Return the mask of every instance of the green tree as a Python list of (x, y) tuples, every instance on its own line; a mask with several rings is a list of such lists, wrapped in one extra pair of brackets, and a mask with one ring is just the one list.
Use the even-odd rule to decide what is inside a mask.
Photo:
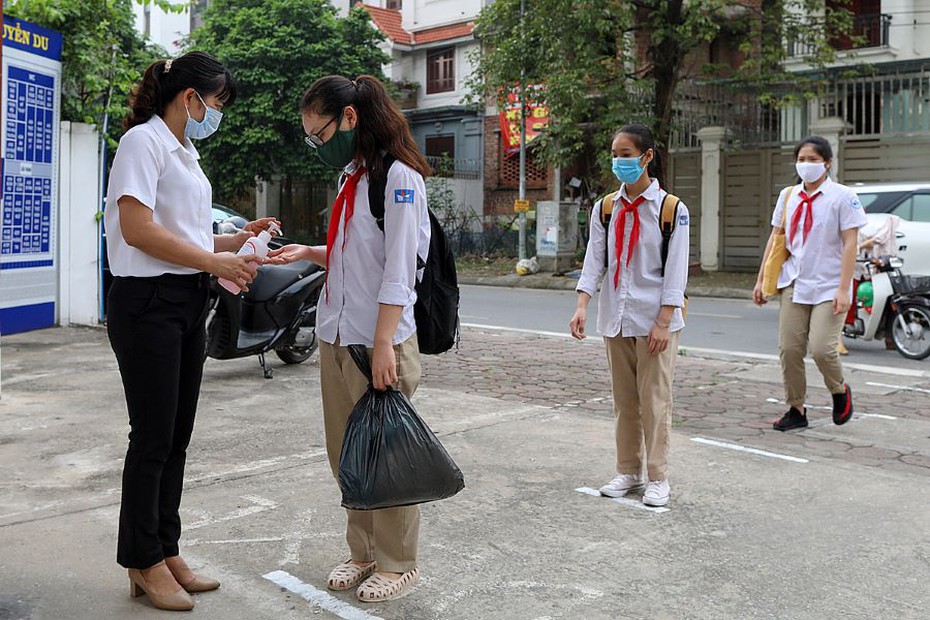
[[(122, 133), (121, 121), (128, 111), (128, 94), (147, 65), (157, 58), (166, 56), (166, 52), (158, 46), (147, 44), (135, 28), (131, 0), (6, 0), (5, 13), (61, 32), (63, 36), (62, 68), (62, 120), (94, 124), (101, 128), (106, 112), (109, 116), (110, 137), (115, 140)], [(169, 7), (170, 3), (158, 0), (160, 6)]]
[[(536, 152), (544, 161), (564, 165), (575, 163), (596, 178), (610, 167), (606, 157), (612, 130), (634, 119), (651, 125), (661, 152), (666, 150), (672, 130), (673, 108), (676, 92), (683, 79), (729, 76), (768, 102), (777, 101), (776, 87), (791, 78), (794, 95), (812, 95), (813, 79), (787, 73), (782, 65), (787, 53), (784, 42), (803, 35), (811, 51), (805, 59), (815, 68), (822, 68), (836, 57), (830, 38), (851, 32), (852, 14), (844, 8), (825, 8), (821, 0), (525, 0), (525, 13), (521, 19), (520, 0), (497, 0), (482, 11), (475, 30), (483, 45), (473, 58), (476, 68), (470, 83), (477, 98), (500, 96), (519, 83), (544, 85), (551, 120), (550, 129), (537, 140)], [(696, 52), (720, 38), (744, 55), (734, 72), (732, 67), (690, 62)]]
[(203, 27), (192, 33), (190, 45), (213, 54), (226, 64), (237, 80), (239, 99), (226, 113), (219, 133), (199, 145), (204, 155), (203, 163), (218, 198), (231, 201), (255, 184), (255, 176), (268, 179), (277, 174), (283, 175), (287, 201), (291, 180), (298, 178), (334, 179), (335, 173), (321, 164), (304, 142), (298, 107), (303, 92), (318, 78), (332, 74), (355, 76), (364, 73), (381, 76), (381, 66), (390, 59), (377, 47), (383, 38), (370, 22), (367, 10), (353, 8), (346, 18), (339, 18), (335, 9), (327, 0), (213, 0), (205, 13)]

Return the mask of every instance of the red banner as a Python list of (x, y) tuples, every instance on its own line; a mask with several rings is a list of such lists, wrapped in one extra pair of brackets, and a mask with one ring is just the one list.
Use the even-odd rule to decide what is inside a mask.
[[(518, 153), (520, 148), (521, 123), (521, 106), (518, 86), (510, 91), (500, 114), (501, 129), (505, 155), (510, 156)], [(542, 97), (544, 87), (540, 85), (529, 85), (526, 92), (526, 142), (528, 146), (549, 125), (549, 110)]]

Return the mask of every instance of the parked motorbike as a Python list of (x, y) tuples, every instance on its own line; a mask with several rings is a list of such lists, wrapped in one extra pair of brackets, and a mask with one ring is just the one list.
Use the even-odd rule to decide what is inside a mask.
[[(310, 261), (299, 261), (291, 264), (259, 266), (257, 274), (246, 293), (232, 294), (219, 285), (216, 278), (211, 278), (210, 308), (207, 320), (207, 340), (206, 355), (215, 359), (232, 359), (257, 355), (265, 378), (270, 379), (274, 375), (264, 355), (272, 350), (285, 364), (299, 364), (310, 358), (318, 345), (315, 330), (317, 305), (325, 277), (325, 270)], [(279, 245), (273, 242), (268, 245), (273, 248)]]
[[(898, 257), (884, 256), (872, 259), (865, 259), (858, 261), (867, 264), (872, 278), (860, 284), (856, 295), (857, 315), (853, 321), (845, 324), (843, 330), (844, 336), (869, 340), (890, 336), (896, 349), (902, 356), (911, 359), (923, 359), (930, 356), (930, 276), (914, 276), (901, 274), (903, 261)], [(871, 286), (871, 300), (868, 293), (869, 282)]]

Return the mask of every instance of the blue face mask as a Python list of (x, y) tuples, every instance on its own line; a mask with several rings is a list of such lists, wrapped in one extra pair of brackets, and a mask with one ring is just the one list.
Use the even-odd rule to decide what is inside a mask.
[(204, 117), (201, 121), (196, 121), (190, 116), (189, 109), (186, 108), (188, 117), (185, 128), (185, 136), (191, 139), (204, 139), (216, 132), (223, 116), (221, 112), (206, 105), (199, 93), (195, 93), (203, 104), (206, 111)]
[(614, 157), (612, 160), (612, 171), (620, 182), (628, 184), (634, 183), (641, 177), (645, 170), (644, 166), (640, 166), (639, 162), (642, 156), (637, 157)]

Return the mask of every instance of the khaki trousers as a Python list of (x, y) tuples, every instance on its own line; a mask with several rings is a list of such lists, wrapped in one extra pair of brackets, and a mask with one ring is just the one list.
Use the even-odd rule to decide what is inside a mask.
[(780, 305), (780, 357), (787, 404), (803, 412), (807, 388), (804, 358), (809, 351), (823, 377), (827, 389), (833, 394), (844, 394), (845, 384), (842, 366), (837, 351), (837, 347), (845, 318), (844, 314), (834, 315), (832, 300), (815, 305), (793, 303), (794, 286), (790, 286), (782, 291)]
[(648, 337), (605, 337), (615, 411), (615, 430), (617, 453), (617, 473), (642, 475), (644, 456), (649, 480), (666, 480), (668, 476), (668, 460), (672, 405), (672, 380), (680, 332), (674, 332), (665, 351), (656, 356), (650, 355), (648, 348)]
[[(420, 515), (417, 505), (368, 511), (347, 510), (347, 526), (346, 537), (352, 560), (360, 562), (377, 561), (379, 571), (403, 573), (416, 567), (418, 535)], [(327, 452), (332, 471), (338, 482), (339, 461), (346, 424), (355, 404), (367, 389), (368, 383), (351, 358), (347, 347), (339, 346), (338, 339), (336, 345), (320, 342), (321, 387)], [(408, 398), (412, 397), (419, 383), (421, 372), (417, 339), (415, 335), (394, 347), (397, 363), (398, 387)]]

